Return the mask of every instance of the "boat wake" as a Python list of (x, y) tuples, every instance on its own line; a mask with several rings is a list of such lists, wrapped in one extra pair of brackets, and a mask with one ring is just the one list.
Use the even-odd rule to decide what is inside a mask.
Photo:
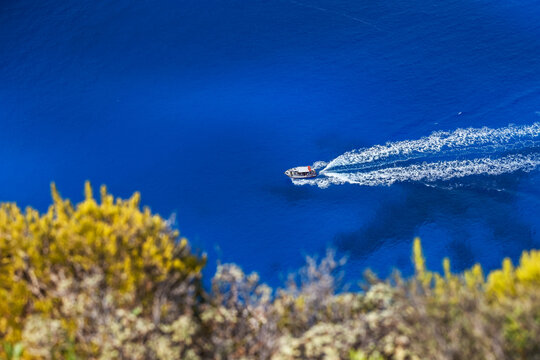
[(510, 126), (498, 129), (480, 128), (457, 129), (451, 132), (439, 131), (420, 139), (395, 142), (347, 152), (328, 162), (316, 161), (312, 167), (319, 170), (320, 177), (312, 180), (292, 180), (295, 185), (316, 185), (323, 188), (333, 185), (349, 183), (369, 186), (390, 185), (396, 182), (417, 181), (428, 183), (466, 177), (474, 175), (499, 175), (518, 171), (529, 172), (540, 166), (540, 122), (525, 126)]

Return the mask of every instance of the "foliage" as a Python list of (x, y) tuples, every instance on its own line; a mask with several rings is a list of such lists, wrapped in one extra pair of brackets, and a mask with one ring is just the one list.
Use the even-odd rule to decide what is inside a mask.
[(275, 347), (279, 336), (277, 329), (277, 317), (273, 309), (271, 294), (271, 289), (267, 286), (260, 283), (258, 275), (254, 273), (247, 275), (237, 266), (233, 264), (219, 265), (217, 271), (212, 281), (212, 295), (205, 306), (202, 315), (202, 322), (206, 332), (206, 338), (211, 345), (205, 357), (217, 359), (260, 359), (269, 358)]
[[(193, 312), (197, 295), (200, 291), (200, 272), (205, 260), (190, 253), (186, 239), (180, 239), (165, 220), (151, 213), (148, 208), (140, 210), (138, 192), (127, 200), (115, 199), (102, 186), (100, 204), (93, 198), (92, 189), (88, 182), (85, 186), (85, 200), (76, 206), (61, 198), (53, 183), (52, 188), (53, 203), (43, 216), (30, 207), (23, 211), (14, 203), (0, 205), (0, 334), (6, 343), (5, 356), (16, 357), (21, 342), (24, 346), (24, 354), (40, 357), (65, 357), (74, 351), (85, 356), (101, 354), (105, 351), (117, 351), (127, 342), (139, 342), (140, 338), (147, 337), (158, 324), (173, 322), (180, 315)], [(122, 326), (137, 327), (136, 334), (124, 335)]]
[(323, 259), (307, 258), (306, 265), (290, 278), (283, 288), (273, 290), (261, 282), (257, 274), (246, 274), (235, 264), (219, 265), (208, 292), (202, 289), (200, 272), (206, 260), (191, 253), (185, 239), (181, 239), (165, 220), (146, 209), (140, 210), (138, 193), (128, 200), (114, 199), (102, 188), (100, 202), (95, 201), (88, 183), (85, 189), (86, 199), (76, 206), (61, 198), (53, 185), (53, 204), (43, 216), (33, 209), (22, 211), (14, 204), (1, 204), (0, 210), (0, 332), (3, 342), (0, 358), (11, 359), (189, 359), (241, 360), (258, 359), (280, 360), (485, 359), (540, 359), (540, 251), (524, 251), (518, 265), (505, 258), (501, 268), (485, 275), (479, 264), (462, 273), (453, 273), (448, 258), (443, 261), (443, 275), (427, 269), (419, 238), (412, 245), (415, 276), (405, 280), (398, 274), (384, 282), (367, 272), (365, 292), (350, 292), (341, 286), (341, 267), (345, 263), (330, 250)]
[(417, 275), (405, 286), (400, 289), (398, 302), (408, 304), (407, 311), (402, 312), (402, 322), (412, 331), (411, 348), (414, 352), (428, 358), (453, 359), (535, 359), (540, 358), (540, 280), (539, 271), (540, 259), (538, 251), (524, 252), (518, 267), (514, 268), (510, 260), (505, 259), (501, 270), (496, 270), (490, 273), (486, 282), (481, 268), (478, 264), (461, 274), (452, 274), (448, 258), (443, 261), (444, 277), (429, 271), (422, 266), (423, 262), (419, 239), (415, 239), (414, 252)]

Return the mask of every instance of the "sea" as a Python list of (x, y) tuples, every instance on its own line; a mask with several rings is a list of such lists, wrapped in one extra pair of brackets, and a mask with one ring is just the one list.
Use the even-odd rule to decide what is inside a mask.
[[(516, 263), (522, 251), (540, 247), (540, 173), (537, 168), (540, 161), (540, 2), (531, 0), (160, 0), (116, 1), (0, 0), (0, 199), (45, 211), (51, 202), (50, 183), (55, 182), (62, 195), (76, 202), (83, 199), (83, 183), (89, 179), (96, 189), (104, 183), (115, 196), (126, 197), (139, 190), (143, 205), (171, 220), (197, 253), (209, 256), (205, 276), (209, 280), (218, 264), (234, 262), (272, 286), (279, 286), (304, 263), (305, 256), (323, 257), (329, 248), (347, 259), (344, 281), (355, 285), (368, 268), (384, 278), (397, 269), (407, 276), (412, 274), (411, 253), (413, 239), (420, 236), (429, 268), (440, 272), (442, 259), (447, 256), (456, 272), (480, 263), (486, 271), (498, 267), (506, 256)], [(314, 180), (292, 181), (283, 174), (290, 167), (312, 165), (322, 174)]]

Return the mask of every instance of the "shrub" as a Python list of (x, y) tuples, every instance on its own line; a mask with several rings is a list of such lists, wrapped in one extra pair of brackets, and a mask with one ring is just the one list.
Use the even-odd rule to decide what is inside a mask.
[[(71, 343), (76, 352), (85, 356), (99, 354), (108, 346), (119, 347), (121, 342), (108, 341), (114, 333), (136, 329), (135, 333), (118, 335), (124, 341), (138, 342), (142, 338), (147, 337), (158, 324), (171, 322), (183, 314), (192, 312), (200, 292), (200, 272), (206, 260), (191, 254), (186, 239), (179, 239), (177, 234), (162, 217), (152, 214), (148, 208), (139, 209), (139, 193), (126, 200), (114, 199), (102, 186), (100, 203), (93, 198), (91, 184), (85, 183), (85, 201), (75, 205), (61, 198), (53, 183), (52, 188), (53, 203), (44, 215), (31, 208), (22, 211), (16, 204), (8, 203), (0, 205), (0, 334), (7, 344), (17, 344), (22, 341), (25, 345), (25, 354), (40, 356), (69, 353)], [(35, 332), (40, 327), (45, 333)]]
[(443, 263), (445, 271), (444, 277), (425, 269), (419, 239), (415, 239), (414, 252), (416, 276), (400, 289), (400, 303), (407, 304), (408, 310), (402, 313), (402, 321), (411, 332), (412, 351), (426, 358), (443, 359), (540, 359), (540, 279), (538, 251), (524, 252), (519, 265), (515, 270), (509, 258), (503, 261), (502, 269), (491, 272), (485, 282), (481, 267), (477, 264), (462, 274), (453, 274), (450, 270), (450, 263), (447, 258)]
[(208, 292), (201, 287), (201, 271), (206, 259), (195, 255), (164, 219), (139, 206), (138, 193), (126, 200), (114, 200), (102, 186), (100, 203), (94, 199), (90, 185), (85, 185), (85, 201), (75, 205), (62, 198), (52, 185), (53, 203), (44, 215), (28, 207), (23, 213), (15, 204), (0, 204), (0, 335), (4, 341), (0, 358), (13, 359), (87, 358), (91, 359), (282, 360), (327, 360), (512, 359), (540, 359), (540, 251), (524, 252), (516, 267), (509, 259), (503, 260), (502, 268), (485, 275), (479, 264), (460, 274), (452, 273), (449, 259), (443, 261), (443, 275), (427, 269), (419, 238), (413, 244), (414, 276), (405, 280), (398, 274), (384, 282), (367, 272), (368, 286), (361, 292), (345, 291), (341, 284), (340, 269), (344, 262), (330, 250), (321, 261), (308, 257), (306, 264), (282, 289), (273, 290), (261, 282), (257, 274), (246, 274), (235, 264), (219, 265)]

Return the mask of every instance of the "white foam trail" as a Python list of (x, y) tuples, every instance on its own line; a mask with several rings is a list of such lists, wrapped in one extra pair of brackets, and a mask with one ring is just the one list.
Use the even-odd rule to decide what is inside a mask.
[(392, 142), (346, 153), (327, 163), (320, 161), (314, 163), (313, 168), (320, 169), (318, 178), (310, 179), (292, 180), (295, 185), (316, 185), (323, 188), (333, 185), (348, 183), (371, 186), (390, 185), (396, 182), (413, 181), (431, 182), (442, 181), (474, 175), (497, 175), (519, 171), (529, 172), (540, 166), (540, 122), (525, 126), (512, 125), (498, 129), (484, 128), (458, 129), (450, 132), (440, 131), (420, 139)]
[(460, 178), (473, 175), (497, 175), (519, 171), (529, 172), (537, 168), (540, 164), (540, 153), (525, 155), (511, 155), (499, 158), (481, 158), (469, 160), (458, 160), (416, 164), (402, 167), (393, 167), (366, 172), (346, 173), (338, 173), (326, 172), (324, 177), (319, 178), (312, 180), (292, 180), (297, 185), (316, 185), (324, 189), (332, 184), (337, 185), (347, 183), (371, 186), (385, 185), (387, 186), (396, 182), (413, 181), (424, 181), (428, 182), (449, 180), (455, 178)]
[(323, 171), (325, 172), (333, 168), (340, 166), (348, 166), (356, 164), (369, 163), (375, 161), (388, 159), (392, 157), (410, 159), (410, 155), (424, 155), (443, 152), (446, 150), (456, 150), (462, 148), (483, 146), (502, 147), (509, 144), (517, 144), (522, 141), (538, 140), (537, 138), (540, 134), (540, 123), (536, 123), (526, 126), (510, 126), (497, 129), (493, 129), (485, 127), (479, 128), (457, 129), (451, 132), (443, 131), (434, 132), (429, 136), (416, 140), (408, 140), (396, 142), (390, 142), (384, 145), (378, 145), (365, 149), (348, 152), (329, 162)]
[(328, 164), (327, 162), (321, 161), (316, 161), (311, 167), (316, 170), (318, 169), (325, 168)]

